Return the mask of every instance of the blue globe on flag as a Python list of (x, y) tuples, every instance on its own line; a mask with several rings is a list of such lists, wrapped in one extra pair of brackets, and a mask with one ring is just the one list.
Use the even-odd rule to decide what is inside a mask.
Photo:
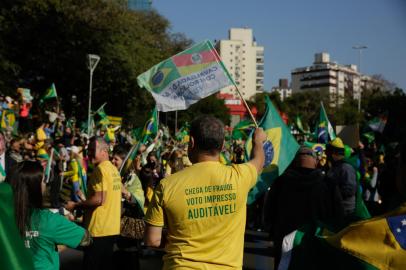
[(160, 70), (155, 74), (154, 75), (151, 80), (153, 85), (155, 85), (155, 86), (160, 84), (162, 81), (164, 77), (164, 73)]
[(264, 153), (265, 153), (265, 157), (264, 168), (268, 167), (272, 162), (274, 158), (274, 149), (273, 145), (271, 141), (267, 140), (263, 145)]

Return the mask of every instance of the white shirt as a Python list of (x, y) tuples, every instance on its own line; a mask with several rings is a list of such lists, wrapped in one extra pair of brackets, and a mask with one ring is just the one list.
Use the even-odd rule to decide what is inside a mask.
[[(4, 171), (5, 171), (5, 152), (1, 155), (0, 156), (0, 164)], [(2, 182), (6, 179), (5, 178), (0, 172), (0, 182)]]

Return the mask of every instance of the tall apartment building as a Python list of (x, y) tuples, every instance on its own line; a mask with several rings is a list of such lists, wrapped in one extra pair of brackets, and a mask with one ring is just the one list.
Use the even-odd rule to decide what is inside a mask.
[(284, 100), (292, 95), (292, 88), (290, 88), (288, 83), (288, 79), (279, 79), (279, 85), (272, 88), (271, 92), (278, 92), (281, 100), (283, 101)]
[(342, 104), (345, 98), (351, 98), (358, 99), (359, 95), (362, 90), (361, 85), (361, 75), (357, 70), (357, 65), (341, 65), (330, 61), (330, 57), (328, 53), (316, 53), (313, 65), (307, 67), (297, 68), (291, 72), (292, 80), (292, 91), (294, 93), (306, 90), (310, 90), (324, 92), (329, 95), (330, 102), (330, 106), (338, 106)]
[[(223, 61), (231, 76), (235, 81), (240, 91), (245, 99), (249, 99), (257, 93), (263, 92), (264, 88), (264, 49), (262, 46), (258, 46), (254, 38), (252, 29), (246, 28), (231, 28), (229, 31), (229, 39), (219, 41), (216, 46)], [(229, 87), (222, 89), (221, 93), (226, 94), (236, 94), (233, 87)]]

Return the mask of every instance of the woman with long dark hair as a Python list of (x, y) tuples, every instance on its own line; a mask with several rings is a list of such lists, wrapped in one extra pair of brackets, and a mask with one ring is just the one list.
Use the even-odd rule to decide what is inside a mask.
[(88, 232), (74, 223), (69, 221), (64, 217), (60, 215), (43, 208), (43, 195), (45, 188), (43, 168), (40, 163), (31, 161), (25, 161), (16, 165), (7, 175), (6, 180), (12, 187), (14, 194), (15, 213), (17, 226), (21, 235), (25, 241), (25, 245), (31, 252), (33, 256), (34, 265), (36, 269), (59, 269), (59, 257), (57, 248), (57, 244), (65, 245), (72, 248), (79, 246), (88, 246), (91, 242), (91, 238)]

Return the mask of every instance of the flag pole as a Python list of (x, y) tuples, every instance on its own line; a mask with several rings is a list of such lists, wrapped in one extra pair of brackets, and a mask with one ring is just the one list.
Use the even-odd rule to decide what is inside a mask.
[[(259, 127), (256, 120), (251, 111), (248, 105), (244, 99), (236, 84), (229, 73), (226, 67), (221, 63), (226, 73), (231, 82), (232, 82), (244, 104), (250, 115), (257, 129)], [(217, 58), (220, 62), (221, 62), (221, 58), (217, 51), (209, 41), (209, 46), (211, 47)]]
[(50, 157), (47, 164), (46, 169), (46, 174), (47, 174), (46, 176), (45, 183), (49, 183), (50, 177), (50, 172), (53, 160), (54, 150), (54, 148), (51, 149)]
[(242, 95), (240, 91), (234, 81), (233, 80), (234, 87), (235, 85), (236, 90), (244, 104), (250, 115), (257, 129), (259, 127), (257, 122), (255, 118), (252, 113), (252, 112), (249, 107)]

